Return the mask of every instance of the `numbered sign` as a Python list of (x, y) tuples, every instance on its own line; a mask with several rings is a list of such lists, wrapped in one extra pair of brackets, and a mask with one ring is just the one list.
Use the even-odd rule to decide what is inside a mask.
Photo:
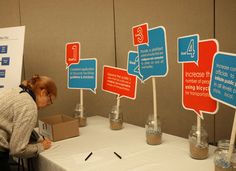
[(217, 102), (210, 97), (209, 90), (210, 79), (212, 66), (213, 57), (218, 50), (218, 44), (216, 40), (206, 40), (208, 41), (203, 41), (199, 42), (199, 57), (198, 66), (194, 63), (183, 63), (183, 96), (182, 94), (183, 100), (183, 106), (185, 109), (192, 110), (201, 117), (203, 117), (202, 112), (210, 113), (214, 113), (217, 111), (218, 107)]

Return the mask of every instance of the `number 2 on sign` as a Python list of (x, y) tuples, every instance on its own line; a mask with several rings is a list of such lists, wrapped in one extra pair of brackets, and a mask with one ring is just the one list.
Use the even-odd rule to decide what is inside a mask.
[(138, 27), (137, 32), (137, 34), (135, 34), (135, 38), (136, 36), (138, 41), (140, 43), (142, 43), (144, 38), (143, 37), (143, 31), (141, 27)]
[(187, 49), (187, 55), (191, 55), (191, 58), (193, 58), (195, 53), (194, 46), (194, 41), (195, 40), (191, 39)]

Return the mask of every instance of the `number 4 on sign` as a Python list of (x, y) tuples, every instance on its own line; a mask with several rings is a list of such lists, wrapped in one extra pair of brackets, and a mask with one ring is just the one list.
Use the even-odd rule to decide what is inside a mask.
[(195, 40), (191, 39), (187, 49), (187, 55), (191, 55), (191, 58), (194, 58), (195, 51), (194, 48), (194, 41)]

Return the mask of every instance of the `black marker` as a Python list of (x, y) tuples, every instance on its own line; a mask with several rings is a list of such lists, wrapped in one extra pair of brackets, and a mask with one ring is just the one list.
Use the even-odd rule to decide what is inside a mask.
[(85, 159), (85, 161), (92, 155), (92, 151)]
[(115, 155), (121, 159), (123, 158), (115, 152), (114, 153)]

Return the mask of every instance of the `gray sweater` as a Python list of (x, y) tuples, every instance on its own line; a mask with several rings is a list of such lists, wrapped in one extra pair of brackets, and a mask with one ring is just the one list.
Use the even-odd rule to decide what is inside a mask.
[(3, 151), (4, 148), (10, 151), (10, 155), (17, 157), (24, 157), (24, 158), (36, 156), (39, 153), (44, 150), (43, 146), (39, 143), (33, 144), (28, 144), (30, 137), (32, 131), (36, 125), (38, 116), (37, 107), (35, 102), (31, 96), (27, 93), (18, 93), (22, 90), (20, 87), (13, 89), (5, 89), (0, 91), (0, 151)]

